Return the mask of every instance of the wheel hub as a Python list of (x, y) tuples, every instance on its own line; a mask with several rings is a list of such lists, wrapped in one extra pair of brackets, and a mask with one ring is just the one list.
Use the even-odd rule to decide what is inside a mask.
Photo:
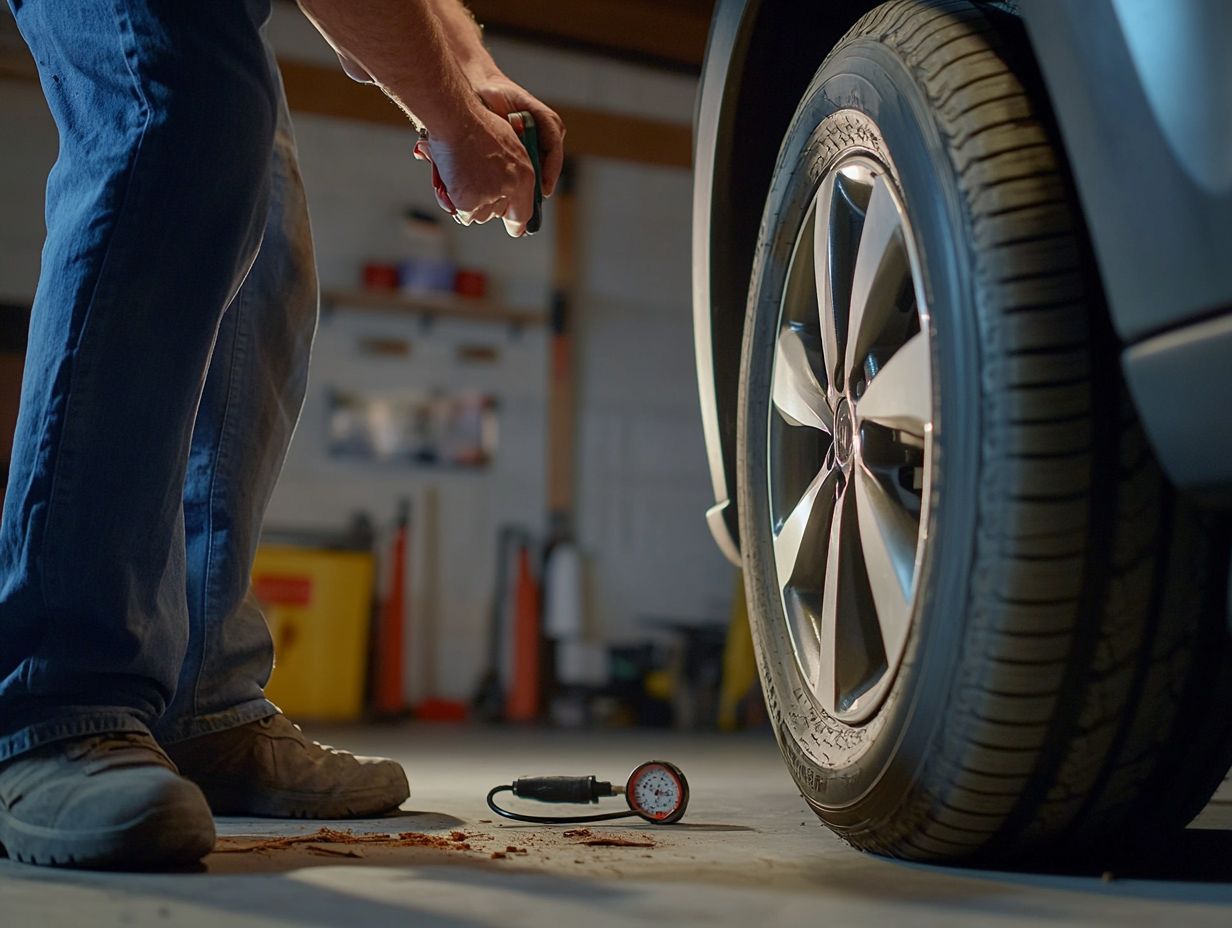
[(932, 455), (933, 385), (928, 311), (920, 284), (922, 277), (908, 218), (888, 168), (864, 151), (851, 151), (825, 173), (798, 236), (785, 283), (771, 386), (773, 408), (767, 445), (773, 555), (785, 621), (803, 681), (826, 714), (853, 725), (868, 721), (881, 707), (902, 661), (915, 614), (917, 577), (925, 545)]
[(855, 440), (853, 415), (849, 401), (845, 397), (840, 400), (835, 414), (833, 439), (836, 459), (839, 465), (845, 469), (850, 466)]

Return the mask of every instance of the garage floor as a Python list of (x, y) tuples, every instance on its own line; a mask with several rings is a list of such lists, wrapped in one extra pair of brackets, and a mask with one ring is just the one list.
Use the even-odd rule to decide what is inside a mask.
[[(312, 833), (321, 824), (229, 819), (220, 821), (221, 851), (210, 856), (202, 873), (108, 874), (43, 870), (0, 860), (0, 925), (45, 925), (336, 926), (426, 925), (462, 928), (556, 925), (604, 926), (662, 919), (665, 925), (1007, 925), (1037, 924), (1224, 925), (1232, 923), (1232, 791), (1209, 808), (1182, 847), (1166, 848), (1134, 874), (1028, 874), (945, 870), (872, 858), (843, 846), (806, 811), (767, 736), (678, 736), (668, 733), (591, 734), (405, 726), (308, 732), (316, 738), (363, 753), (385, 753), (405, 762), (414, 789), (407, 811), (392, 819), (336, 824), (358, 834), (416, 832), (438, 836), (441, 847), (306, 843), (262, 850), (256, 837)], [(673, 827), (592, 826), (590, 836), (495, 821), (482, 802), (488, 787), (523, 774), (590, 774), (620, 780), (635, 763), (655, 757), (681, 764), (691, 780), (693, 799), (686, 822)], [(615, 836), (653, 847), (595, 847), (582, 842)]]

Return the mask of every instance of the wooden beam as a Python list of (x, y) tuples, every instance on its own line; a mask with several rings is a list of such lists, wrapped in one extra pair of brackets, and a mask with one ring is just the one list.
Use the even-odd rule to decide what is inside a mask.
[(549, 360), (547, 429), (547, 499), (552, 533), (572, 535), (575, 498), (577, 442), (574, 315), (572, 311), (577, 279), (577, 248), (576, 195), (573, 188), (574, 163), (568, 160), (553, 202), (554, 243), (552, 328)]
[[(692, 148), (691, 129), (688, 125), (562, 105), (554, 107), (564, 120), (567, 128), (566, 150), (571, 157), (600, 157), (687, 169), (691, 166)], [(408, 121), (395, 105), (374, 87), (357, 83), (345, 76), (340, 69), (291, 59), (281, 59), (279, 63), (289, 104), (294, 111), (389, 126), (409, 127)], [(32, 60), (24, 53), (0, 55), (0, 78), (37, 80)]]
[(19, 50), (4, 48), (0, 48), (0, 79), (37, 82), (38, 76), (33, 60), (23, 47)]
[[(690, 168), (692, 155), (692, 134), (688, 125), (575, 107), (552, 104), (567, 126), (566, 150), (569, 155), (610, 158), (673, 167)], [(318, 115), (358, 120), (393, 126), (407, 126), (408, 122), (398, 108), (374, 87), (359, 84), (346, 77), (339, 69), (290, 60), (279, 60), (291, 109)]]
[(29, 306), (0, 301), (0, 507), (3, 503), (12, 452), (14, 433), (17, 421), (29, 318)]
[(589, 51), (594, 51), (700, 74), (715, 0), (520, 0), (514, 4), (506, 0), (467, 0), (467, 4), (486, 30)]
[(692, 127), (686, 124), (672, 123), (628, 115), (564, 106), (553, 106), (566, 124), (566, 152), (569, 157), (589, 156), (615, 159), (669, 167), (692, 169)]
[(278, 63), (283, 79), (288, 104), (292, 110), (313, 114), (406, 128), (410, 128), (409, 121), (393, 102), (374, 86), (361, 84), (350, 79), (338, 68), (314, 64), (297, 60), (279, 59)]

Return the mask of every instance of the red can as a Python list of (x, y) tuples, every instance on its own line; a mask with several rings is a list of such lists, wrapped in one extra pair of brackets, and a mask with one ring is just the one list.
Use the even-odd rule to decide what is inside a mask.
[(399, 271), (397, 265), (385, 263), (372, 262), (363, 264), (362, 273), (362, 285), (364, 290), (375, 291), (397, 292), (399, 286)]
[(462, 268), (458, 270), (455, 279), (455, 292), (464, 297), (481, 298), (485, 296), (487, 291), (487, 276), (485, 272), (473, 269)]

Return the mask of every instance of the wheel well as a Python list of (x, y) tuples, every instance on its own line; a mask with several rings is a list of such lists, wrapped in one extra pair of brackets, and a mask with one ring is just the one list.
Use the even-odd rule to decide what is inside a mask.
[[(764, 0), (749, 10), (727, 80), (726, 102), (715, 160), (716, 172), (710, 215), (711, 243), (710, 300), (714, 381), (722, 451), (730, 498), (734, 499), (734, 484), (739, 370), (747, 292), (762, 213), (781, 142), (805, 88), (832, 47), (865, 12), (877, 5), (878, 0), (852, 0), (840, 3), (800, 3), (795, 0)], [(724, 514), (733, 538), (739, 539), (734, 505)], [(722, 196), (722, 190), (740, 189), (740, 196)]]

